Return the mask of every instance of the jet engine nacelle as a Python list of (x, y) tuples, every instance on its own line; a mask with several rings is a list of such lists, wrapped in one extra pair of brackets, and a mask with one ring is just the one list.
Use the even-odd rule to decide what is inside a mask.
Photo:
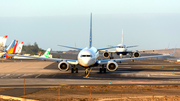
[(133, 55), (135, 57), (140, 57), (140, 53), (138, 52), (134, 52)]
[(110, 53), (108, 52), (104, 52), (103, 55), (104, 58), (109, 58), (110, 57)]
[(63, 61), (59, 63), (58, 66), (59, 69), (65, 71), (69, 70), (70, 65), (68, 65), (70, 64), (64, 61)]
[(115, 71), (118, 67), (118, 64), (115, 62), (111, 61), (109, 62), (108, 62), (107, 66), (107, 70), (111, 71)]

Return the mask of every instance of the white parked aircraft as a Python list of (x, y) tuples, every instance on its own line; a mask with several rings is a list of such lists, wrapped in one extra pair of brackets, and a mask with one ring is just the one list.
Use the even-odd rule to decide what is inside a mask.
[(137, 57), (141, 56), (139, 55), (141, 54), (137, 51), (130, 51), (126, 50), (129, 48), (136, 47), (139, 45), (130, 46), (126, 46), (123, 41), (123, 29), (122, 32), (122, 42), (121, 43), (117, 45), (116, 50), (117, 51), (109, 51), (105, 50), (104, 54), (103, 52), (103, 57), (106, 58), (108, 58), (113, 59), (113, 57), (114, 59), (113, 54), (116, 54), (120, 56), (121, 59), (123, 55), (125, 55), (130, 54), (131, 56), (132, 58), (132, 56)]
[(108, 47), (104, 48), (100, 48), (96, 49), (95, 47), (92, 47), (92, 15), (91, 13), (90, 28), (90, 34), (89, 47), (83, 48), (72, 47), (70, 46), (58, 45), (61, 46), (76, 49), (77, 49), (81, 50), (78, 55), (77, 60), (65, 59), (57, 58), (53, 58), (37, 57), (27, 56), (19, 55), (7, 54), (11, 56), (27, 57), (31, 58), (47, 60), (56, 61), (60, 61), (58, 65), (58, 68), (61, 70), (63, 70), (68, 71), (71, 66), (74, 68), (71, 68), (71, 72), (74, 73), (74, 72), (78, 73), (78, 68), (75, 67), (78, 65), (79, 65), (85, 68), (85, 74), (87, 74), (90, 67), (91, 68), (99, 65), (103, 67), (99, 69), (101, 74), (103, 70), (104, 73), (106, 73), (106, 69), (110, 71), (114, 71), (117, 70), (118, 66), (117, 62), (132, 60), (143, 59), (151, 58), (164, 57), (170, 56), (170, 54), (162, 55), (150, 56), (134, 58), (130, 58), (116, 59), (98, 60), (99, 55), (99, 51), (102, 50), (111, 49), (109, 48), (114, 48), (117, 46)]
[[(50, 53), (52, 49), (50, 48), (48, 48), (44, 53), (42, 56), (38, 56), (41, 57), (52, 58), (50, 55)], [(23, 59), (21, 60), (28, 59), (33, 59), (35, 58), (24, 57), (14, 56), (13, 59)], [(29, 54), (25, 54), (24, 56), (29, 56)], [(36, 57), (37, 57), (37, 56), (36, 55)]]
[(7, 39), (8, 36), (6, 35), (2, 37), (0, 37), (0, 51), (4, 51), (5, 46)]

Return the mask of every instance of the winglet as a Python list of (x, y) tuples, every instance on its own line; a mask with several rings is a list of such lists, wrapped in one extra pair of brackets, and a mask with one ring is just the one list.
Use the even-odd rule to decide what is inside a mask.
[(93, 47), (92, 46), (92, 14), (91, 12), (90, 21), (90, 37), (89, 44), (89, 48)]

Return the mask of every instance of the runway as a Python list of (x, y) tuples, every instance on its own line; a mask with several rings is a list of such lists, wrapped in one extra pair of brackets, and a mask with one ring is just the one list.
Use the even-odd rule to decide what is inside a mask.
[(93, 68), (91, 72), (90, 73), (89, 78), (83, 78), (85, 77), (84, 70), (82, 67), (76, 67), (79, 69), (79, 73), (76, 73), (72, 74), (70, 70), (68, 71), (60, 71), (57, 67), (58, 63), (56, 62), (49, 61), (35, 60), (10, 60), (1, 62), (0, 63), (0, 86), (3, 87), (22, 87), (24, 82), (24, 77), (26, 82), (26, 86), (33, 87), (45, 87), (56, 86), (60, 83), (62, 85), (127, 85), (131, 84), (134, 85), (138, 84), (142, 85), (147, 84), (145, 85), (152, 84), (180, 84), (180, 64), (178, 63), (160, 60), (137, 60), (133, 62), (134, 61), (127, 61), (120, 63), (118, 63), (119, 66), (117, 70), (112, 72), (103, 73), (99, 73), (99, 67)]

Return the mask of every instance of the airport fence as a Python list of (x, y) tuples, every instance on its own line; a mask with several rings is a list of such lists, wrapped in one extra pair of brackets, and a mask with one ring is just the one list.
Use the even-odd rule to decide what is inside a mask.
[[(102, 86), (73, 86), (61, 85), (60, 83), (58, 84), (60, 85), (48, 88), (47, 88), (41, 92), (37, 93), (30, 94), (26, 94), (26, 87), (25, 83), (26, 79), (24, 77), (23, 93), (24, 95), (18, 98), (19, 97), (9, 97), (11, 96), (0, 95), (0, 101), (45, 101), (180, 101), (180, 96), (177, 96), (178, 94), (174, 96), (172, 94), (168, 96), (167, 95), (163, 95), (163, 91), (161, 95), (156, 95), (155, 91), (154, 93), (152, 92), (154, 88), (157, 88), (161, 90), (164, 86), (165, 89), (166, 87), (169, 94), (171, 92), (167, 89), (171, 89), (174, 88), (173, 92), (174, 91), (176, 90), (180, 90), (180, 85), (163, 85), (165, 86), (159, 85), (149, 85), (151, 86), (145, 85), (146, 86), (138, 85), (129, 85), (115, 86), (111, 86), (111, 84)], [(143, 94), (143, 92), (147, 93), (148, 90), (149, 92), (149, 94), (147, 95)], [(138, 91), (136, 95), (134, 92), (135, 90)], [(48, 93), (46, 92), (50, 92), (53, 94)]]

